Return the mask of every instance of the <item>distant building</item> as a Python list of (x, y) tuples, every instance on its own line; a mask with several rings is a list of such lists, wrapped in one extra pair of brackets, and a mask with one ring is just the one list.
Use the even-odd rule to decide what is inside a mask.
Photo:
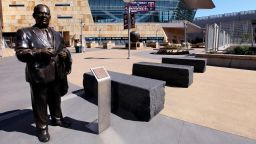
[(249, 10), (251, 11), (246, 11), (231, 13), (222, 14), (203, 17), (199, 17), (194, 19), (194, 23), (199, 26), (203, 28), (206, 28), (207, 25), (213, 24), (215, 23), (219, 25), (222, 30), (224, 30), (232, 36), (233, 42), (237, 43), (250, 42), (251, 38), (252, 28), (252, 22), (256, 20), (256, 10)]
[[(5, 40), (11, 41), (15, 38), (15, 34), (18, 28), (33, 26), (34, 20), (32, 16), (34, 6), (38, 4), (45, 4), (50, 7), (52, 18), (50, 26), (54, 27), (55, 30), (63, 34), (64, 39), (66, 43), (72, 45), (72, 42), (76, 39), (80, 39), (82, 34), (83, 40), (106, 41), (111, 40), (117, 43), (124, 43), (127, 39), (127, 30), (124, 30), (123, 23), (123, 15), (125, 12), (125, 3), (121, 0), (46, 0), (0, 0), (0, 19), (2, 23), (2, 30)], [(148, 13), (140, 14), (136, 14), (136, 26), (133, 30), (139, 32), (143, 40), (143, 41), (152, 40), (161, 40), (170, 41), (174, 39), (178, 41), (184, 40), (184, 22), (180, 22), (181, 24), (177, 28), (177, 21), (172, 26), (172, 22), (176, 20), (184, 20), (189, 21), (193, 20), (196, 10), (201, 8), (208, 9), (215, 7), (212, 0), (164, 0), (158, 1), (156, 0), (156, 9)], [(196, 26), (187, 21), (187, 25), (197, 28)], [(163, 23), (168, 25), (162, 26)]]
[[(147, 13), (136, 14), (136, 22), (170, 22), (173, 20), (185, 20), (192, 21), (195, 15), (196, 11), (196, 9), (191, 9), (187, 6), (183, 0), (163, 0), (159, 1), (155, 1), (155, 10)], [(95, 23), (123, 22), (124, 5), (124, 2), (121, 0), (89, 0), (89, 4), (92, 14)]]

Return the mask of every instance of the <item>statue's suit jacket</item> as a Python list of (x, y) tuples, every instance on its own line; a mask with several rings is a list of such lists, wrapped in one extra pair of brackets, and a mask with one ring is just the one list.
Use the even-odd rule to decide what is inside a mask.
[[(49, 27), (47, 29), (50, 34), (49, 33), (50, 38), (45, 34), (44, 34), (42, 30), (34, 26), (33, 27), (27, 28), (23, 28), (18, 30), (16, 36), (16, 55), (19, 60), (27, 63), (26, 68), (26, 81), (33, 84), (34, 83), (48, 83), (53, 81), (66, 79), (67, 75), (71, 70), (71, 66), (72, 62), (70, 52), (67, 50), (62, 37), (61, 37), (60, 33), (56, 32), (56, 31)], [(54, 50), (55, 56), (48, 60), (38, 58), (38, 55), (37, 57), (27, 58), (26, 51), (32, 51), (35, 49), (39, 49), (46, 48), (53, 48)], [(68, 58), (64, 61), (59, 58), (58, 53), (59, 52), (63, 50), (66, 51), (68, 55)]]

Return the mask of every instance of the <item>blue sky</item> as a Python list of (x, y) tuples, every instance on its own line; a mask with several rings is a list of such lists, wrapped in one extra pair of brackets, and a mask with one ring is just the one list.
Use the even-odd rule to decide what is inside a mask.
[(214, 3), (216, 7), (213, 9), (199, 10), (198, 9), (195, 17), (207, 16), (212, 15), (228, 13), (235, 12), (251, 10), (256, 10), (256, 0), (213, 0)]

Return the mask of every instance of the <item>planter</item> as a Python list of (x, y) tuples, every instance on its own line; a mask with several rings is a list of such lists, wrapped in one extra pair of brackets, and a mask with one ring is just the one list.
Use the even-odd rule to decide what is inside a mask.
[(76, 53), (82, 53), (82, 47), (80, 46), (75, 46), (75, 49)]
[(245, 69), (252, 70), (256, 70), (256, 56), (248, 55), (241, 55), (223, 54), (196, 54), (196, 57), (199, 58), (207, 58), (207, 65), (214, 66), (225, 67), (232, 68)]

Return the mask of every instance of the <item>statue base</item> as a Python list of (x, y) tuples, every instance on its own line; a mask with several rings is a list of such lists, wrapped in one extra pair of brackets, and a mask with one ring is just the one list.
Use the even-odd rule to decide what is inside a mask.
[(104, 42), (103, 45), (103, 49), (113, 49), (111, 48), (115, 47), (115, 43), (113, 43), (110, 41), (106, 42)]

